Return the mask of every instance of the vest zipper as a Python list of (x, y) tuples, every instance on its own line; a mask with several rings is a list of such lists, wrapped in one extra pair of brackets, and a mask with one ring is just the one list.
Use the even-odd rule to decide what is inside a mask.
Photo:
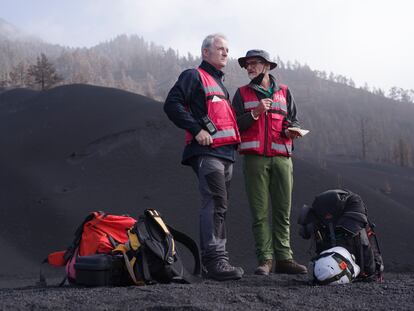
[(267, 148), (268, 132), (268, 114), (266, 110), (264, 117), (265, 119), (265, 127), (264, 132), (265, 136), (264, 141), (264, 156), (267, 156)]

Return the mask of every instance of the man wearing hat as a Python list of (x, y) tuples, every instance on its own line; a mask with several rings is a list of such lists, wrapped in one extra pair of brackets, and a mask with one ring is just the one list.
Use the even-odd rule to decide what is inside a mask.
[[(290, 91), (286, 85), (278, 84), (273, 76), (268, 72), (277, 66), (276, 62), (271, 61), (268, 53), (263, 50), (249, 50), (245, 56), (238, 59), (240, 66), (246, 69), (251, 82), (247, 85), (240, 87), (234, 96), (233, 103), (241, 136), (241, 143), (238, 151), (244, 155), (243, 169), (244, 173), (246, 190), (252, 214), (252, 225), (257, 257), (259, 264), (254, 274), (265, 275), (271, 273), (275, 263), (275, 273), (299, 274), (307, 273), (307, 268), (293, 260), (290, 242), (290, 221), (291, 201), (293, 182), (293, 168), (291, 159), (292, 149), (292, 140), (298, 136), (295, 132), (288, 130), (289, 127), (300, 127), (296, 115), (296, 106)], [(271, 227), (269, 223), (269, 203), (271, 203)]]

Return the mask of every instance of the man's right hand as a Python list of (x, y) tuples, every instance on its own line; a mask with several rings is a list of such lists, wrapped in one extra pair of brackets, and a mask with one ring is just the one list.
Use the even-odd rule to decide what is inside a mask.
[(273, 101), (269, 98), (264, 98), (266, 99), (261, 99), (258, 105), (253, 111), (254, 116), (256, 116), (256, 117), (262, 114), (270, 109)]
[(212, 136), (205, 130), (203, 128), (195, 137), (196, 141), (201, 145), (206, 146), (212, 144), (213, 140)]

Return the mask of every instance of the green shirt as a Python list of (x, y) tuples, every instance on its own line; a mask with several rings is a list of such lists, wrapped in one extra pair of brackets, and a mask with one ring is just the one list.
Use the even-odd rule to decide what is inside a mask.
[(274, 83), (272, 82), (268, 90), (266, 90), (261, 86), (259, 84), (258, 88), (258, 92), (259, 91), (264, 94), (269, 98), (273, 98), (274, 90)]

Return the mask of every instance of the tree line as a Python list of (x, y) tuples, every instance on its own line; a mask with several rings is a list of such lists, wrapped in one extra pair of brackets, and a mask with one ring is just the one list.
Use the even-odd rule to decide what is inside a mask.
[[(81, 48), (66, 48), (39, 42), (25, 42), (5, 40), (0, 38), (0, 87), (14, 88), (19, 87), (40, 87), (30, 79), (34, 77), (27, 72), (28, 68), (38, 63), (38, 59), (45, 60), (56, 69), (60, 78), (54, 85), (61, 84), (82, 83), (115, 87), (149, 96), (162, 101), (166, 97), (165, 86), (173, 83), (180, 71), (186, 68), (197, 66), (201, 58), (190, 54), (183, 56), (171, 48), (166, 49), (153, 43), (146, 42), (143, 38), (136, 35), (120, 35), (114, 39), (96, 46), (89, 49)], [(355, 88), (355, 83), (352, 79), (340, 74), (311, 69), (307, 64), (303, 65), (298, 62), (284, 61), (277, 57), (278, 68), (282, 70), (291, 70)], [(387, 92), (380, 88), (370, 87), (366, 82), (361, 89), (376, 95), (385, 97), (402, 102), (414, 102), (414, 90), (409, 90), (394, 86)], [(238, 66), (236, 60), (232, 59), (229, 65), (233, 62), (232, 68)], [(234, 74), (234, 70), (227, 69), (228, 75)]]
[(6, 79), (0, 80), (0, 87), (25, 88), (23, 87), (42, 90), (46, 90), (51, 88), (63, 81), (63, 78), (59, 75), (58, 75), (55, 67), (48, 59), (45, 54), (41, 53), (41, 55), (37, 57), (36, 63), (29, 65), (22, 61), (15, 66), (13, 66)]

